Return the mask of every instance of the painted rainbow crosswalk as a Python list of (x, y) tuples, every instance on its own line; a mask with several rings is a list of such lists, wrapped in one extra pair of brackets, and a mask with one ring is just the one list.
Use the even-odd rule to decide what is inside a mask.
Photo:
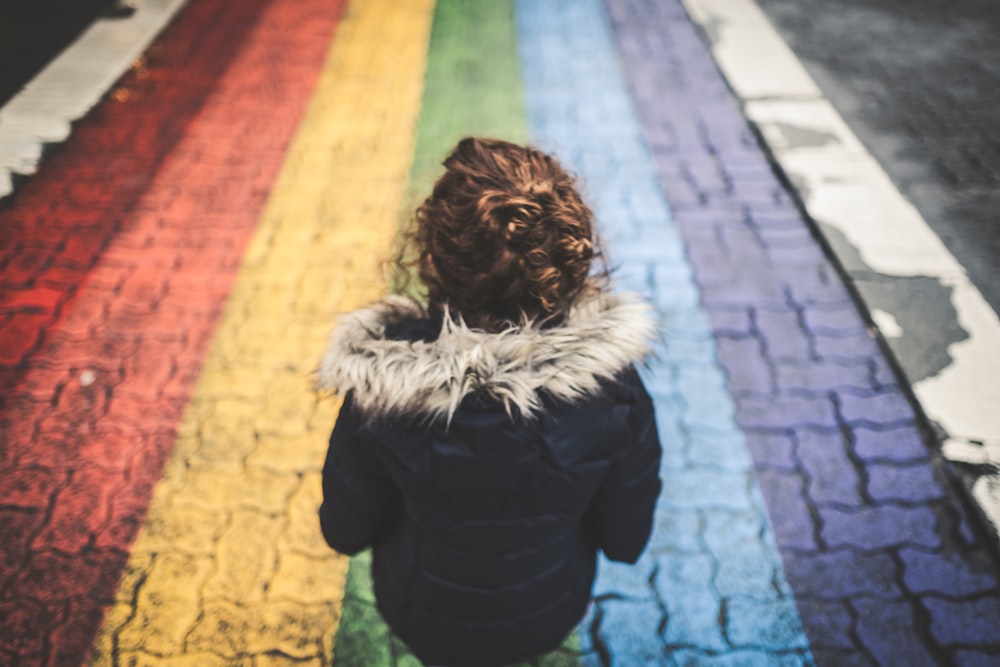
[[(658, 26), (689, 25), (680, 3), (631, 0), (191, 0), (176, 22), (0, 216), (0, 525), (0, 664), (420, 666), (390, 632), (375, 610), (366, 553), (350, 560), (326, 548), (317, 525), (322, 461), (339, 402), (313, 393), (311, 374), (335, 318), (381, 296), (395, 235), (456, 141), (470, 133), (533, 142), (574, 170), (599, 219), (619, 286), (641, 292), (658, 308), (665, 334), (656, 358), (644, 371), (665, 445), (662, 493), (650, 546), (635, 567), (602, 562), (588, 615), (560, 649), (520, 666), (889, 664), (898, 649), (910, 665), (990, 659), (1000, 645), (986, 622), (997, 603), (996, 580), (961, 513), (949, 507), (926, 452), (912, 443), (913, 420), (876, 369), (840, 393), (810, 389), (807, 365), (847, 375), (840, 338), (794, 346), (808, 307), (848, 308), (826, 277), (765, 295), (706, 271), (736, 237), (761, 246), (778, 273), (782, 249), (798, 242), (810, 270), (825, 260), (783, 195), (740, 118), (723, 129), (721, 104), (702, 116), (686, 108), (696, 94), (727, 101), (725, 86), (697, 43), (670, 44)], [(784, 337), (776, 368), (752, 368), (753, 349)], [(904, 469), (924, 490), (910, 498), (878, 483)], [(684, 188), (699, 180), (718, 183), (719, 201), (706, 202)], [(689, 148), (725, 167), (722, 179), (696, 159), (671, 164)], [(738, 155), (719, 148), (722, 129), (737, 133)], [(748, 221), (759, 227), (759, 239), (730, 228)], [(692, 72), (705, 82), (667, 87)], [(773, 388), (790, 377), (790, 395)], [(739, 193), (742, 177), (755, 191)]]

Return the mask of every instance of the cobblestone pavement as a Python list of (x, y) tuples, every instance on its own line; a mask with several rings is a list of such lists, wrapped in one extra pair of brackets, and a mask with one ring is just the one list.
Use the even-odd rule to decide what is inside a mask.
[(768, 165), (700, 38), (677, 0), (437, 1), (193, 0), (144, 60), (0, 213), (0, 619), (0, 664), (269, 665), (273, 664), (418, 665), (373, 610), (366, 555), (348, 561), (324, 548), (316, 523), (319, 469), (337, 404), (311, 395), (309, 375), (333, 318), (383, 291), (377, 260), (386, 255), (399, 217), (433, 177), (436, 163), (457, 138), (470, 132), (533, 140), (577, 171), (598, 214), (621, 285), (644, 292), (659, 307), (665, 333), (659, 356), (646, 370), (665, 447), (657, 523), (650, 547), (635, 568), (602, 562), (591, 612), (563, 647), (532, 665), (984, 665), (1000, 663), (1000, 605), (996, 563), (937, 454), (925, 445), (910, 405), (839, 279)]

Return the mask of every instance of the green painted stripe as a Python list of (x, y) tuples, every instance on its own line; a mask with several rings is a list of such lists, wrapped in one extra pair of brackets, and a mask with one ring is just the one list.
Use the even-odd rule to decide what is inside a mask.
[[(472, 135), (487, 136), (518, 142), (527, 142), (528, 134), (517, 49), (513, 4), (510, 0), (438, 0), (435, 10), (418, 132), (407, 200), (411, 203), (401, 215), (406, 220), (414, 205), (429, 192), (431, 185), (441, 172), (441, 163), (461, 137)], [(335, 644), (333, 667), (417, 667), (421, 664), (391, 632), (375, 608), (370, 575), (370, 551), (350, 560), (341, 620)], [(560, 651), (520, 664), (516, 667), (577, 667), (576, 648), (578, 643), (574, 634)]]
[(471, 135), (489, 136), (517, 142), (527, 141), (528, 134), (521, 79), (512, 2), (508, 0), (484, 2), (480, 0), (440, 0), (436, 7), (414, 160), (411, 175), (411, 192), (418, 198), (424, 197), (441, 171), (440, 163), (460, 138)]

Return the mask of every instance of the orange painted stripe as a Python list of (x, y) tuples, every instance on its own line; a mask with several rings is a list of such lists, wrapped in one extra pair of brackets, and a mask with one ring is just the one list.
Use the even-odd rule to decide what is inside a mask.
[(286, 149), (310, 96), (342, 7), (342, 0), (193, 0), (144, 59), (0, 215), (0, 391), (4, 396), (0, 427), (0, 664), (78, 664), (84, 661), (115, 589), (154, 487), (176, 439), (176, 431), (247, 242), (256, 225)]

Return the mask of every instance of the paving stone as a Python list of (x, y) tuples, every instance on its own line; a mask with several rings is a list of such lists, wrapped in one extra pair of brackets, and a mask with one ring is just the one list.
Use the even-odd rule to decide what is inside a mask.
[(757, 474), (761, 490), (769, 508), (782, 508), (781, 512), (772, 512), (771, 517), (777, 542), (782, 549), (813, 550), (817, 548), (815, 526), (809, 509), (804, 499), (804, 482), (799, 476), (770, 470), (760, 470)]
[(841, 667), (874, 667), (875, 663), (863, 651), (840, 651), (813, 646), (811, 650), (812, 655), (816, 665), (822, 666)]
[(898, 390), (889, 389), (880, 391), (869, 396), (857, 396), (838, 390), (839, 408), (844, 420), (853, 426), (869, 426), (880, 428), (905, 426), (913, 423), (914, 415), (912, 407)]
[[(807, 360), (811, 358), (810, 337), (807, 331), (801, 325), (798, 313), (783, 303), (770, 308), (755, 307), (753, 311), (754, 324), (763, 337), (768, 358), (772, 360)], [(748, 303), (744, 306), (754, 306)]]
[(995, 594), (984, 597), (955, 601), (939, 599), (927, 596), (921, 600), (931, 614), (931, 633), (937, 641), (944, 645), (961, 645), (972, 646), (995, 645), (995, 639), (1000, 628), (1000, 597)]
[(667, 313), (662, 322), (663, 329), (667, 332), (671, 339), (677, 338), (696, 341), (711, 338), (710, 329), (703, 314), (689, 311), (680, 311), (672, 313)]
[(744, 338), (752, 335), (752, 328), (749, 309), (718, 309), (713, 311), (712, 320), (712, 326), (717, 338)]
[(717, 363), (715, 342), (709, 339), (697, 340), (678, 340), (668, 340), (665, 345), (666, 350), (665, 356), (678, 365), (713, 365)]
[[(233, 512), (229, 524), (224, 528), (216, 545), (215, 561), (217, 568), (204, 583), (201, 593), (207, 598), (221, 598), (252, 602), (261, 602), (277, 567), (276, 539), (282, 532), (285, 526), (286, 518), (280, 514), (276, 516), (259, 511), (238, 510)], [(259, 536), (260, 541), (257, 549), (249, 551), (243, 538), (246, 534)]]
[(903, 562), (904, 582), (909, 590), (918, 593), (937, 593), (949, 596), (965, 596), (997, 589), (997, 575), (991, 569), (991, 564), (985, 554), (980, 554), (975, 562), (957, 553), (940, 553), (920, 551), (912, 549), (900, 549), (899, 554)]
[(36, 549), (56, 548), (65, 553), (75, 554), (80, 552), (101, 530), (108, 519), (108, 490), (112, 489), (119, 476), (96, 469), (84, 469), (75, 472), (68, 483), (56, 495), (47, 524), (47, 530), (39, 535), (31, 545)]
[(778, 654), (761, 651), (738, 650), (716, 655), (688, 649), (682, 649), (669, 652), (669, 661), (664, 664), (674, 667), (796, 667), (809, 664), (809, 661), (802, 656), (793, 654)]
[(753, 338), (740, 338), (736, 339), (723, 337), (718, 340), (718, 351), (720, 359), (726, 370), (730, 390), (736, 394), (745, 392), (763, 394), (771, 393), (774, 381), (772, 367), (765, 361), (759, 341)]
[(767, 248), (768, 259), (774, 267), (797, 268), (812, 271), (827, 260), (818, 246), (810, 246), (787, 247), (776, 246)]
[[(23, 658), (37, 656), (43, 652), (45, 638), (38, 630), (47, 626), (49, 620), (44, 606), (29, 598), (21, 598), (16, 600), (0, 601), (0, 614), (4, 619), (4, 631), (11, 639), (6, 647)], [(12, 661), (7, 664), (15, 665)]]
[(914, 613), (910, 602), (903, 601), (894, 603), (859, 598), (850, 602), (859, 616), (857, 631), (860, 640), (879, 665), (887, 666), (904, 664), (913, 667), (937, 665), (938, 663), (927, 649), (921, 632), (915, 625)]
[(593, 596), (597, 598), (610, 595), (629, 599), (655, 601), (651, 580), (655, 563), (652, 559), (643, 559), (634, 565), (613, 562), (603, 558), (599, 564), (598, 573), (593, 589)]
[(776, 385), (783, 391), (794, 393), (817, 394), (824, 394), (834, 389), (854, 389), (870, 393), (874, 388), (870, 367), (866, 359), (841, 362), (834, 362), (814, 360), (807, 363), (800, 361), (790, 362), (778, 362), (775, 366)]
[(856, 454), (868, 462), (883, 461), (890, 461), (898, 463), (906, 463), (928, 460), (929, 452), (922, 436), (914, 425), (904, 425), (898, 427), (882, 430), (877, 430), (862, 426), (858, 426), (851, 428), (855, 439), (854, 448)]
[(704, 549), (700, 539), (702, 519), (699, 513), (693, 510), (674, 510), (659, 506), (655, 510), (653, 532), (648, 549), (654, 554), (664, 551), (672, 551), (694, 553), (699, 553)]
[[(331, 627), (335, 622), (336, 616), (328, 603), (308, 605), (293, 599), (273, 601), (258, 611), (252, 609), (243, 611), (249, 618), (250, 632), (246, 642), (241, 646), (236, 640), (237, 656), (242, 655), (248, 650), (253, 654), (288, 656), (301, 660), (310, 659), (324, 662), (329, 639), (319, 632), (318, 628)], [(200, 625), (211, 626), (211, 618), (207, 618)], [(217, 635), (227, 627), (223, 626), (216, 631)], [(192, 632), (191, 643), (195, 643), (195, 634)], [(210, 617), (210, 612), (206, 609), (206, 617)], [(394, 644), (399, 640), (392, 639)]]
[[(731, 397), (722, 389), (709, 385), (696, 392), (687, 392), (683, 398), (683, 413), (682, 422), (688, 428), (693, 430), (700, 429), (724, 428), (733, 422), (734, 416), (734, 407)], [(721, 381), (721, 374), (717, 373), (716, 378)]]
[(717, 365), (682, 365), (677, 368), (676, 381), (676, 387), (679, 394), (686, 401), (691, 401), (699, 395), (707, 395), (720, 402), (729, 401), (729, 397), (725, 387), (725, 379)]
[[(158, 653), (170, 653), (178, 650), (186, 635), (200, 614), (200, 592), (196, 590), (187, 590), (174, 586), (181, 572), (194, 573), (200, 584), (209, 574), (212, 566), (210, 558), (183, 556), (171, 551), (157, 557), (138, 592), (136, 613), (118, 633), (119, 646), (121, 650), (142, 650)], [(171, 614), (156, 613), (160, 606), (168, 604), (171, 608)]]
[(964, 667), (993, 667), (1000, 662), (1000, 653), (994, 652), (984, 652), (968, 650), (959, 650), (954, 653), (954, 664)]
[(91, 629), (99, 625), (104, 615), (103, 609), (79, 600), (70, 600), (68, 606), (67, 614), (68, 620), (54, 627), (47, 638), (51, 647), (49, 657), (53, 664), (68, 664), (78, 656), (87, 654), (93, 643), (93, 633)]
[(779, 469), (785, 472), (795, 472), (798, 468), (798, 463), (795, 457), (795, 443), (791, 435), (777, 434), (752, 430), (747, 432), (747, 443), (753, 459), (757, 466)]
[[(816, 265), (810, 269), (799, 269), (791, 270), (776, 268), (776, 273), (782, 277), (789, 290), (792, 302), (803, 307), (817, 307), (826, 308), (852, 304), (851, 296), (835, 272), (829, 264), (824, 262)], [(793, 229), (802, 230), (801, 226)]]
[(833, 405), (828, 398), (809, 398), (797, 396), (782, 395), (762, 396), (736, 396), (737, 420), (744, 429), (773, 429), (778, 430), (807, 425), (832, 429), (837, 426)]
[(738, 596), (727, 599), (725, 610), (726, 616), (726, 635), (736, 647), (762, 647), (771, 651), (788, 650), (807, 647), (793, 599), (783, 600), (774, 604), (762, 605), (755, 599)]
[(895, 500), (914, 503), (942, 498), (945, 494), (931, 464), (927, 463), (918, 463), (909, 465), (881, 464), (872, 464), (867, 467), (868, 481), (868, 492), (875, 501)]
[(689, 468), (678, 474), (674, 474), (665, 480), (660, 502), (664, 507), (683, 510), (687, 509), (718, 508), (739, 510), (750, 506), (749, 493), (749, 480), (747, 474), (704, 468)]
[(767, 274), (755, 273), (743, 274), (744, 280), (715, 285), (707, 284), (702, 287), (702, 303), (709, 309), (721, 307), (739, 307), (748, 304), (759, 307), (766, 308), (782, 307), (785, 303), (785, 295), (781, 285), (775, 281), (771, 280)]
[[(122, 552), (90, 550), (71, 556), (53, 550), (46, 549), (35, 552), (14, 574), (5, 593), (11, 598), (28, 597), (59, 604), (70, 598), (84, 599), (97, 598), (99, 602), (105, 603), (110, 601), (111, 596), (108, 592), (116, 579), (115, 574), (120, 571), (126, 559)], [(62, 578), (57, 581), (49, 580), (54, 574)]]
[(46, 517), (44, 507), (29, 509), (16, 509), (0, 508), (0, 544), (4, 544), (4, 548), (0, 555), (0, 591), (4, 590), (15, 575), (22, 562), (29, 553), (29, 544), (44, 524)]
[(805, 327), (815, 335), (823, 335), (833, 337), (846, 337), (851, 336), (856, 337), (866, 334), (868, 328), (861, 319), (856, 308), (852, 304), (844, 307), (824, 309), (809, 309), (805, 311)]
[(687, 456), (694, 466), (711, 466), (737, 472), (750, 472), (753, 462), (749, 454), (743, 435), (734, 428), (729, 432), (714, 429), (710, 430), (694, 428), (689, 431), (689, 441), (687, 449)]
[(913, 544), (935, 548), (940, 547), (941, 542), (936, 530), (936, 520), (933, 511), (926, 507), (900, 507), (888, 505), (848, 512), (828, 507), (818, 508), (822, 523), (822, 537), (831, 547), (852, 546), (862, 549), (876, 549), (894, 545)]
[(656, 587), (667, 609), (667, 620), (664, 638), (667, 644), (673, 646), (692, 646), (715, 651), (728, 649), (728, 645), (723, 638), (719, 624), (721, 601), (713, 591), (712, 578), (714, 565), (711, 558), (706, 555), (671, 554), (657, 557), (658, 570), (655, 580)]
[(823, 359), (866, 359), (875, 357), (880, 354), (877, 342), (867, 333), (859, 335), (843, 337), (834, 337), (820, 334), (814, 335), (813, 342), (817, 354)]
[[(811, 648), (814, 653), (819, 649), (840, 649), (848, 651), (857, 651), (852, 635), (853, 620), (846, 601), (804, 599), (800, 597), (797, 601), (806, 634), (810, 639)], [(796, 586), (801, 595), (807, 593)], [(817, 657), (817, 664), (823, 664)], [(841, 664), (839, 663), (824, 663), (828, 664)]]
[(906, 382), (905, 378), (899, 375), (886, 358), (881, 355), (875, 355), (870, 361), (873, 379), (878, 387), (895, 388)]
[(745, 548), (749, 545), (757, 545), (764, 537), (766, 528), (763, 517), (753, 512), (749, 506), (742, 511), (722, 511), (718, 510), (706, 511), (704, 515), (705, 525), (703, 540), (713, 553), (722, 554), (732, 551), (738, 551)]
[(713, 554), (717, 554), (718, 565), (714, 580), (716, 590), (724, 597), (739, 595), (751, 596), (761, 600), (773, 599), (776, 593), (776, 582), (780, 580), (781, 565), (771, 545), (771, 538), (760, 516), (747, 511), (737, 513), (710, 510), (705, 512), (706, 525), (703, 538)]
[(818, 433), (806, 430), (800, 430), (796, 432), (797, 445), (795, 451), (808, 477), (807, 491), (811, 499), (817, 503), (836, 503), (855, 507), (861, 505), (860, 481), (856, 470), (848, 455), (842, 434), (836, 433)]
[(767, 542), (760, 541), (743, 544), (739, 549), (726, 553), (726, 559), (721, 562), (714, 580), (716, 588), (723, 597), (730, 598), (737, 596), (749, 596), (754, 598), (758, 607), (769, 607), (778, 603), (776, 599), (775, 582), (780, 575), (780, 562), (775, 561), (770, 546)]
[(785, 570), (790, 584), (797, 594), (811, 598), (831, 600), (843, 600), (858, 596), (881, 598), (897, 598), (903, 595), (897, 583), (899, 574), (894, 560), (888, 552), (862, 552), (851, 549), (838, 549), (814, 554), (797, 554), (786, 561)]
[(602, 613), (601, 621), (597, 631), (598, 635), (609, 654), (610, 664), (625, 667), (644, 664), (655, 664), (663, 658), (663, 644), (659, 637), (659, 628), (663, 614), (659, 606), (651, 602), (605, 600), (599, 603)]
[(18, 508), (26, 510), (41, 510), (48, 506), (55, 492), (67, 482), (67, 473), (36, 465), (31, 465), (5, 470), (4, 479), (4, 495), (1, 503), (7, 508)]

